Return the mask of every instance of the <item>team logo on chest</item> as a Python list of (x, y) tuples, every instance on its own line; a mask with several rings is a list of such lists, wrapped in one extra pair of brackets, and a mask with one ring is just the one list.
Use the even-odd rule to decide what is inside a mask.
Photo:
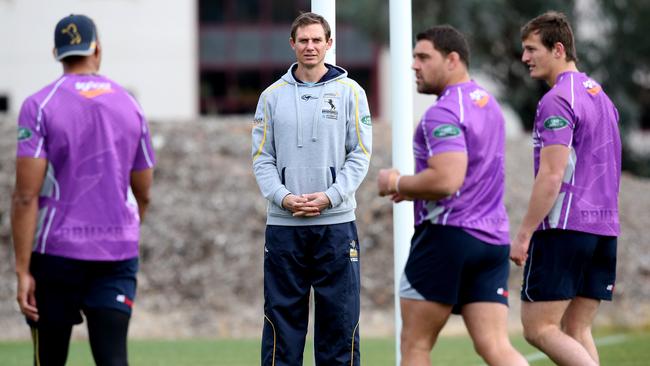
[(339, 107), (338, 109), (339, 102), (338, 98), (329, 97), (325, 98), (322, 104), (322, 118), (333, 119), (335, 120), (338, 119)]

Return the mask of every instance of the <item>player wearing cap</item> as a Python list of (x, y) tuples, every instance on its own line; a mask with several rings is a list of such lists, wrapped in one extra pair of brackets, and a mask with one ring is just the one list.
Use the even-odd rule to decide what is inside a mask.
[(546, 81), (551, 88), (538, 104), (533, 133), (535, 179), (527, 211), (512, 244), (511, 258), (518, 266), (525, 263), (522, 293), (522, 320), (526, 339), (545, 353), (558, 365), (596, 365), (600, 362), (591, 332), (591, 326), (601, 300), (611, 300), (615, 281), (617, 236), (620, 232), (618, 213), (618, 198), (621, 170), (621, 143), (618, 128), (618, 112), (599, 84), (576, 68), (577, 59), (572, 29), (565, 15), (555, 12), (548, 12), (529, 21), (522, 29), (523, 61), (528, 67), (532, 78)]
[(17, 288), (17, 301), (31, 328), (34, 344), (34, 364), (39, 365), (65, 365), (72, 326), (82, 322), (81, 312), (85, 315), (93, 357), (97, 365), (127, 365), (126, 336), (135, 294), (138, 259), (139, 226), (148, 205), (154, 159), (147, 123), (139, 106), (126, 90), (112, 80), (98, 74), (102, 52), (93, 20), (83, 15), (70, 15), (59, 21), (55, 28), (55, 58), (62, 63), (64, 75), (25, 100), (19, 115), (15, 189), (12, 198), (12, 229), (16, 260)]
[(507, 331), (509, 255), (508, 218), (503, 201), (505, 179), (504, 174), (505, 123), (498, 101), (468, 76), (469, 48), (463, 35), (451, 26), (436, 26), (418, 34), (412, 57), (418, 92), (438, 95), (438, 101), (426, 111), (414, 134), (415, 175), (400, 175), (396, 169), (381, 169), (378, 178), (379, 195), (388, 195), (395, 203), (409, 198), (414, 200), (415, 228), (410, 252), (400, 286), (401, 308), (403, 323), (401, 335), (402, 364), (411, 366), (430, 365), (430, 353), (439, 333), (452, 312), (462, 315), (477, 352), (489, 365), (527, 365), (526, 361), (510, 344)]

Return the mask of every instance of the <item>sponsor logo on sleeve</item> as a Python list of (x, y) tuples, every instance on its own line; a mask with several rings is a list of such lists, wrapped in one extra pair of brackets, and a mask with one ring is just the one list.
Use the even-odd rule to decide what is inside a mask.
[(489, 95), (485, 91), (480, 89), (477, 89), (470, 93), (470, 97), (473, 103), (479, 107), (482, 108), (488, 103), (489, 99)]
[(590, 79), (589, 79), (585, 81), (584, 80), (583, 85), (589, 94), (594, 95), (598, 94), (602, 89), (597, 83)]
[(551, 116), (545, 120), (543, 124), (546, 129), (551, 130), (559, 130), (565, 128), (569, 125), (568, 121), (562, 117), (556, 116)]
[(457, 126), (450, 124), (443, 124), (438, 126), (434, 129), (432, 133), (433, 137), (440, 139), (454, 138), (460, 135), (461, 131)]
[(253, 120), (253, 128), (260, 127), (264, 125), (264, 118), (262, 117), (255, 117)]
[(29, 140), (33, 135), (32, 130), (27, 127), (19, 127), (17, 133), (17, 138), (19, 142)]
[(367, 115), (368, 116), (363, 116), (361, 119), (361, 123), (365, 124), (366, 125), (371, 126), (372, 124), (371, 120), (371, 116)]

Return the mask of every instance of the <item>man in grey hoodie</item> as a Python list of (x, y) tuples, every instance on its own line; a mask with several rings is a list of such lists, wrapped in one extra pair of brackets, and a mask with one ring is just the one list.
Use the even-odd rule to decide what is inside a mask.
[(282, 78), (270, 86), (261, 94), (254, 119), (252, 152), (254, 173), (263, 196), (268, 200), (264, 255), (264, 324), (262, 346), (262, 365), (301, 365), (307, 329), (310, 287), (315, 290), (315, 356), (317, 365), (359, 365), (359, 322), (360, 302), (359, 245), (355, 222), (355, 192), (367, 173), (371, 151), (371, 118), (364, 90), (341, 68), (324, 62), (325, 55), (333, 42), (329, 25), (322, 16), (312, 13), (303, 13), (293, 21), (289, 42), (298, 59)]

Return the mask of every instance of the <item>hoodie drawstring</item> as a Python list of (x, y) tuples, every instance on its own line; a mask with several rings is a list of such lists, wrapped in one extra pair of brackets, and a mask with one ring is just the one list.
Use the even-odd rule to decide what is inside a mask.
[[(325, 85), (319, 85), (320, 89), (318, 98), (316, 100), (316, 105), (312, 122), (312, 135), (311, 140), (315, 142), (317, 140), (320, 111), (322, 107), (323, 101), (322, 101), (325, 89)], [(294, 92), (295, 98), (297, 126), (297, 146), (301, 149), (303, 146), (303, 132), (300, 109), (300, 94), (298, 90), (298, 84), (294, 82)]]
[(302, 148), (303, 147), (302, 136), (302, 125), (301, 120), (299, 96), (298, 87), (297, 83), (294, 83), (295, 104), (297, 124), (297, 144), (298, 148)]

